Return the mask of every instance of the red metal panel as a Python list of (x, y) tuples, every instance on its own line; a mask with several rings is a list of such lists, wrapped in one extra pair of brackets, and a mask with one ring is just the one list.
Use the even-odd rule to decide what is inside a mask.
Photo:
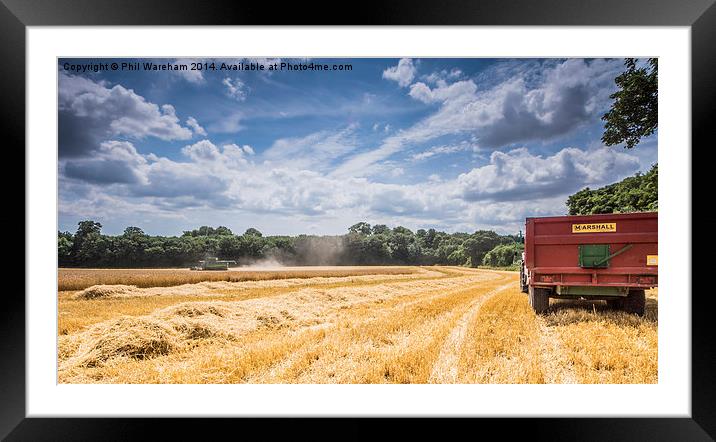
[[(658, 212), (643, 213), (527, 218), (525, 233), (525, 262), (530, 275), (529, 284), (550, 285), (620, 286), (637, 287), (655, 287), (658, 282), (658, 267), (646, 265), (647, 255), (658, 255)], [(611, 253), (616, 252), (628, 245), (632, 246), (628, 250), (610, 259), (608, 268), (579, 268), (579, 244), (609, 244)], [(616, 232), (606, 232), (573, 233), (572, 224), (595, 224), (597, 223), (616, 223)]]

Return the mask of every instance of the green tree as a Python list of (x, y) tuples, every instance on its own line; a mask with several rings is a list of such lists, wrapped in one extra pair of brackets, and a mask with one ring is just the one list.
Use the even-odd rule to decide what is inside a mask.
[(264, 241), (259, 231), (259, 235), (253, 234), (252, 229), (248, 229), (246, 233), (240, 237), (241, 247), (241, 255), (252, 259), (256, 259), (261, 257), (261, 251), (264, 245)]
[(87, 220), (78, 222), (78, 228), (74, 236), (74, 240), (72, 246), (72, 254), (75, 260), (78, 265), (85, 265), (100, 261), (104, 257), (100, 256), (104, 245), (101, 236), (101, 231), (102, 225), (98, 222)]
[(254, 228), (249, 228), (245, 231), (244, 236), (250, 236), (261, 237), (263, 236), (261, 232), (258, 230)]
[(586, 188), (568, 197), (566, 204), (570, 215), (582, 215), (608, 213), (623, 213), (653, 211), (658, 211), (658, 165), (654, 164), (646, 174), (638, 173), (619, 182), (594, 190)]
[(362, 260), (364, 264), (384, 264), (388, 262), (390, 257), (390, 251), (387, 242), (387, 236), (382, 234), (373, 234), (365, 239), (363, 247), (364, 258)]
[(365, 235), (369, 235), (372, 233), (371, 229), (371, 225), (366, 222), (359, 222), (349, 227), (349, 233), (355, 233)]
[(388, 247), (390, 251), (390, 254), (393, 260), (399, 263), (409, 263), (411, 255), (410, 246), (412, 242), (412, 236), (399, 231), (398, 233), (393, 233), (388, 240)]
[(88, 220), (84, 221), (80, 221), (78, 224), (78, 228), (74, 238), (81, 240), (85, 238), (90, 237), (94, 235), (99, 235), (101, 232), (102, 225), (98, 222)]
[(492, 231), (481, 230), (476, 232), (468, 238), (461, 244), (465, 255), (469, 258), (469, 266), (476, 267), (482, 263), (483, 256), (501, 242), (501, 237), (496, 233)]
[(224, 226), (220, 226), (215, 229), (214, 234), (220, 236), (231, 235), (233, 234), (231, 230), (228, 228)]
[(372, 229), (372, 233), (375, 235), (383, 234), (387, 234), (391, 231), (390, 230), (385, 224), (375, 224)]
[(461, 246), (456, 246), (452, 251), (446, 258), (447, 264), (452, 265), (471, 265), (471, 258), (465, 253), (465, 249)]
[(519, 243), (510, 243), (508, 244), (500, 244), (485, 254), (483, 258), (483, 265), (498, 267), (504, 267), (512, 265), (520, 259), (522, 251), (524, 250), (524, 245)]
[[(58, 261), (61, 266), (126, 267), (190, 266), (209, 255), (246, 262), (269, 257), (290, 265), (422, 264), (477, 265), (482, 263), (483, 256), (498, 244), (521, 241), (519, 235), (499, 235), (495, 232), (483, 230), (470, 234), (462, 232), (451, 233), (439, 232), (434, 229), (418, 229), (415, 235), (402, 225), (392, 229), (379, 224), (368, 230), (369, 225), (359, 225), (353, 233), (334, 236), (264, 236), (256, 229), (248, 229), (244, 236), (233, 235), (228, 228), (203, 226), (197, 229), (185, 231), (181, 236), (148, 236), (140, 227), (128, 226), (120, 236), (102, 235), (100, 223), (88, 220), (80, 222), (76, 234), (58, 231)], [(649, 185), (656, 189), (655, 178)]]
[(396, 234), (403, 234), (411, 237), (415, 234), (409, 229), (405, 227), (402, 226), (398, 226), (393, 229), (393, 233)]
[(65, 266), (71, 264), (72, 254), (72, 246), (73, 248), (72, 235), (68, 232), (58, 232), (58, 264), (60, 267)]
[(609, 111), (601, 118), (606, 122), (602, 140), (608, 146), (624, 143), (626, 148), (632, 148), (638, 144), (641, 138), (651, 135), (656, 131), (658, 122), (658, 60), (654, 58), (649, 58), (646, 67), (638, 67), (635, 59), (629, 58), (625, 59), (626, 71), (616, 77), (615, 81), (619, 89), (609, 97), (615, 99)]
[(128, 237), (132, 237), (145, 236), (144, 232), (141, 228), (137, 227), (130, 226), (125, 229), (123, 235)]

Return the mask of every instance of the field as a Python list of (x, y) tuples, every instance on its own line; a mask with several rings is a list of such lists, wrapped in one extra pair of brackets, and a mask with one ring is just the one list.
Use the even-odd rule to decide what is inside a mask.
[(415, 268), (398, 266), (386, 267), (355, 267), (345, 266), (283, 267), (279, 269), (268, 267), (257, 267), (253, 266), (249, 268), (233, 268), (227, 271), (193, 271), (185, 268), (179, 269), (84, 269), (62, 268), (58, 270), (58, 291), (82, 290), (93, 285), (113, 285), (117, 284), (132, 285), (139, 287), (162, 287), (196, 283), (206, 281), (224, 281), (233, 282), (295, 278), (352, 276), (378, 274), (406, 274), (416, 272)]
[(647, 315), (639, 317), (608, 309), (603, 302), (553, 301), (548, 315), (538, 317), (529, 308), (526, 295), (520, 292), (517, 272), (455, 267), (310, 267), (302, 268), (233, 270), (226, 272), (191, 272), (187, 270), (144, 270), (60, 269), (58, 284), (58, 382), (63, 383), (657, 383), (657, 290), (647, 292)]

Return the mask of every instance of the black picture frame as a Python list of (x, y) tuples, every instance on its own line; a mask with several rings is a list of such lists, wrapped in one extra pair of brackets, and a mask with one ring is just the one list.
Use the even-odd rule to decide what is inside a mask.
[[(417, 2), (404, 0), (387, 2), (364, 1), (352, 8), (321, 3), (283, 3), (278, 7), (273, 2), (197, 2), (189, 0), (0, 0), (0, 58), (2, 68), (0, 124), (4, 126), (4, 146), (25, 146), (25, 32), (27, 26), (206, 25), (330, 24), (337, 25), (472, 25), (535, 26), (691, 26), (692, 52), (692, 145), (708, 149), (706, 138), (714, 132), (707, 120), (716, 98), (716, 57), (713, 45), (716, 41), (716, 7), (713, 0), (604, 0), (589, 2), (570, 0), (544, 0)], [(480, 434), (489, 435), (492, 430), (527, 430), (532, 437), (556, 440), (712, 440), (716, 435), (716, 413), (713, 376), (715, 356), (708, 296), (692, 298), (692, 418), (579, 418), (511, 419), (509, 423), (499, 418), (479, 420)], [(211, 422), (173, 419), (66, 418), (44, 419), (25, 417), (25, 301), (18, 293), (6, 293), (0, 313), (0, 437), (9, 440), (40, 440), (89, 439), (114, 440), (147, 437), (149, 423), (180, 434), (186, 439), (196, 434), (206, 436), (206, 426), (217, 432), (237, 425), (228, 419)], [(294, 435), (314, 424), (295, 421), (288, 425), (277, 425), (270, 419), (262, 419), (260, 425), (272, 428), (273, 436), (279, 436), (282, 430)], [(692, 214), (692, 231), (712, 231), (716, 223), (716, 216), (704, 214), (697, 218)], [(361, 423), (341, 423), (351, 436), (372, 436)], [(705, 184), (709, 174), (697, 174), (693, 168), (692, 189)], [(409, 426), (418, 431), (425, 424), (413, 420)]]

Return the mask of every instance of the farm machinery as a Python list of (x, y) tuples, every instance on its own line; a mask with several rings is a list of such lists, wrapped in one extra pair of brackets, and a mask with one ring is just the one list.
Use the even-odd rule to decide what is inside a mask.
[(232, 260), (220, 260), (216, 257), (208, 257), (203, 260), (199, 261), (197, 266), (191, 267), (191, 270), (228, 270), (230, 264), (236, 264), (236, 262)]
[(526, 218), (525, 248), (520, 271), (520, 284), (523, 292), (528, 293), (530, 305), (537, 314), (547, 312), (550, 298), (604, 300), (612, 307), (643, 316), (645, 308), (645, 290), (658, 286), (658, 213), (631, 213), (619, 214)]

